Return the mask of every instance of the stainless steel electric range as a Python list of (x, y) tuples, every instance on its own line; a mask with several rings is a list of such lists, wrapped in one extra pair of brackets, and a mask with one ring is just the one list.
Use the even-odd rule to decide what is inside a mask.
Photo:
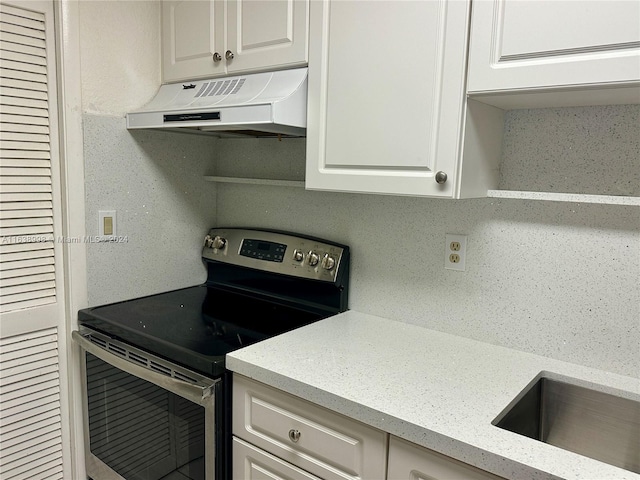
[(347, 310), (350, 254), (347, 246), (296, 234), (251, 229), (213, 228), (206, 237), (202, 254), (208, 273), (205, 284), (127, 301), (81, 310), (78, 317), (80, 328), (71, 335), (83, 350), (85, 441), (87, 473), (93, 479), (194, 479), (219, 480), (231, 478), (229, 457), (230, 387), (231, 376), (225, 369), (225, 353)]

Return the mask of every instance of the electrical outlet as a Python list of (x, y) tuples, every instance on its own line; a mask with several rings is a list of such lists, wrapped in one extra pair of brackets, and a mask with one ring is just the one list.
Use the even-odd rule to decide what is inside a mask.
[(445, 269), (461, 271), (466, 271), (466, 261), (467, 235), (451, 234), (445, 234)]

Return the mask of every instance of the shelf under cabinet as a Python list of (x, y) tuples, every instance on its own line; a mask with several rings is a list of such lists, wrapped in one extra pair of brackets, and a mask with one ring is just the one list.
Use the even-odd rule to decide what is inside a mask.
[(495, 190), (489, 190), (487, 196), (491, 198), (519, 199), (524, 200), (534, 200), (598, 204), (621, 205), (640, 206), (640, 197), (607, 195), (588, 194), (566, 193), (539, 192), (529, 191)]
[(223, 183), (245, 184), (250, 185), (261, 185), (276, 186), (295, 187), (304, 188), (306, 182), (299, 180), (287, 180), (273, 179), (251, 178), (237, 177), (215, 176), (204, 176), (204, 180), (212, 182)]
[[(500, 190), (488, 190), (487, 197), (493, 198), (565, 202), (614, 205), (640, 206), (640, 197), (591, 194), (542, 192), (528, 191)], [(255, 185), (278, 186), (304, 188), (306, 183), (302, 180), (289, 180), (239, 177), (215, 176), (204, 176), (205, 180), (210, 182)]]

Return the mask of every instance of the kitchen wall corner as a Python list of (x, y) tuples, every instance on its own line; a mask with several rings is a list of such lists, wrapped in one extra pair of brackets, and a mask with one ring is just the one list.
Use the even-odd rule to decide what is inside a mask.
[(117, 212), (117, 236), (123, 238), (122, 243), (88, 243), (87, 248), (89, 305), (97, 305), (198, 284), (204, 281), (205, 271), (201, 258), (202, 240), (208, 229), (216, 223), (216, 185), (203, 179), (212, 166), (215, 141), (212, 137), (145, 131), (126, 131), (123, 118), (85, 114), (83, 119), (85, 154), (86, 226), (87, 236), (98, 235), (98, 210), (113, 210)]
[(161, 3), (156, 1), (79, 2), (80, 52), (82, 88), (86, 210), (86, 232), (89, 239), (98, 234), (98, 210), (116, 210), (117, 234), (125, 240), (121, 243), (87, 243), (88, 303), (93, 306), (201, 283), (205, 277), (205, 270), (200, 257), (201, 241), (208, 229), (215, 224), (215, 207), (216, 186), (202, 178), (212, 168), (215, 138), (146, 131), (127, 131), (124, 114), (141, 107), (155, 95), (161, 80), (160, 31)]

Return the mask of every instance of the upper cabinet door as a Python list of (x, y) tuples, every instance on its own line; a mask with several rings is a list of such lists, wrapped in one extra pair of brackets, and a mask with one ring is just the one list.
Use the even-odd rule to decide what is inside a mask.
[[(184, 0), (182, 1), (162, 1), (162, 49), (163, 83), (182, 80), (211, 77), (225, 73), (224, 48), (224, 2), (209, 0)], [(213, 58), (216, 53), (221, 56), (217, 61)]]
[[(330, 0), (311, 3), (306, 188), (312, 189), (391, 194), (445, 197), (455, 197), (463, 126), (466, 47), (469, 12), (469, 1), (370, 1)], [(440, 170), (447, 175), (447, 182), (437, 184), (435, 177)]]
[(234, 57), (227, 62), (228, 73), (243, 71), (261, 70), (307, 64), (308, 43), (309, 0), (227, 0), (227, 49)]
[(245, 72), (264, 71), (303, 65), (307, 63), (308, 47), (309, 0), (196, 0), (174, 1), (164, 0), (162, 4), (163, 83), (220, 76)]
[(534, 90), (539, 88), (622, 85), (640, 81), (640, 2), (625, 0), (562, 1), (558, 0), (486, 0), (473, 3), (473, 7), (469, 63), (469, 93), (514, 90)]

